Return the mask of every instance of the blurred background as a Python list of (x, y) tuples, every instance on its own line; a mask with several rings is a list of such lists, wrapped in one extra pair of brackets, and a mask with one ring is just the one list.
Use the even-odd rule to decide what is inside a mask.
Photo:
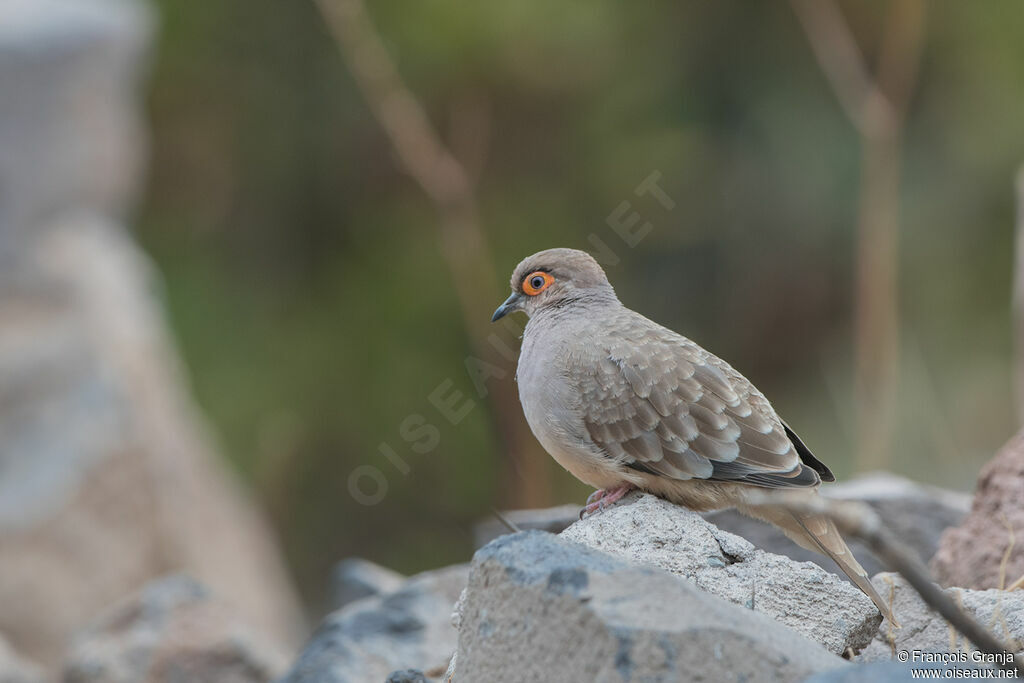
[[(131, 44), (127, 99), (144, 98), (139, 135), (121, 143), (138, 159), (118, 210), (148, 258), (177, 351), (167, 350), (169, 367), (183, 374), (214, 452), (240, 480), (283, 545), (286, 568), (310, 614), (324, 611), (330, 568), (341, 558), (357, 555), (407, 573), (469, 559), (473, 525), (493, 509), (583, 502), (589, 492), (540, 450), (521, 415), (514, 382), (514, 330), (487, 323), (521, 257), (559, 245), (605, 254), (606, 269), (623, 303), (704, 345), (749, 377), (839, 479), (878, 468), (963, 491), (972, 488), (979, 467), (1014, 433), (1011, 292), (1014, 243), (1014, 177), (1024, 157), (1024, 3), (1000, 0), (979, 11), (959, 2), (902, 2), (782, 3), (570, 3), (352, 2), (328, 3), (224, 0), (212, 4), (157, 0), (155, 17)], [(631, 246), (614, 228), (635, 213), (641, 239)], [(106, 271), (75, 248), (71, 262), (96, 264), (89, 283)], [(670, 201), (636, 189), (652, 178)], [(119, 302), (101, 299), (94, 310), (123, 311)]]
[[(357, 554), (409, 573), (467, 558), (471, 524), (495, 506), (581, 502), (588, 492), (545, 456), (530, 436), (516, 401), (478, 404), (458, 425), (449, 424), (426, 398), (445, 378), (468, 397), (476, 394), (463, 362), (474, 352), (476, 327), (505, 296), (510, 271), (526, 254), (556, 245), (596, 250), (587, 237), (594, 233), (622, 258), (608, 273), (623, 302), (714, 351), (752, 379), (839, 478), (880, 467), (927, 482), (968, 490), (979, 467), (1012, 432), (1010, 296), (1015, 171), (1024, 156), (1024, 45), (1017, 34), (1024, 6), (1005, 0), (980, 13), (959, 2), (932, 2), (917, 20), (888, 2), (842, 3), (842, 13), (873, 78), (893, 43), (921, 41), (905, 81), (906, 112), (891, 156), (898, 207), (889, 248), (867, 279), (884, 279), (885, 258), (896, 262), (897, 349), (884, 367), (890, 425), (883, 444), (858, 463), (857, 347), (858, 257), (863, 252), (865, 137), (844, 110), (793, 6), (785, 3), (569, 3), (370, 3), (368, 10), (380, 40), (446, 146), (470, 175), (486, 257), (486, 283), (461, 281), (445, 254), (442, 213), (404, 167), (315, 4), (244, 1), (190, 4), (162, 0), (159, 42), (146, 95), (153, 151), (147, 188), (135, 222), (139, 239), (162, 273), (168, 312), (198, 401), (214, 428), (222, 450), (268, 510), (305, 598), (316, 601), (330, 566), (340, 557)], [(387, 492), (375, 506), (360, 505), (347, 491), (350, 473), (361, 464), (376, 467), (386, 478)], [(606, 222), (624, 200), (654, 228), (630, 249)], [(437, 449), (418, 455), (398, 434), (408, 415), (421, 414), (440, 431)], [(676, 206), (670, 212), (633, 191), (654, 170)], [(492, 293), (491, 307), (467, 321), (458, 289)], [(489, 359), (509, 373), (487, 381), (515, 394), (511, 362)], [(378, 450), (383, 441), (409, 464), (405, 475)], [(518, 431), (513, 452), (503, 442), (502, 424)], [(453, 259), (480, 257), (468, 246)], [(868, 353), (886, 354), (885, 339)]]

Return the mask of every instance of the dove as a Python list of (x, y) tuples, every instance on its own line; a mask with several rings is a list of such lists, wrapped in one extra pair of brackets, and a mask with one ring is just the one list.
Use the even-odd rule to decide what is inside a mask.
[(800, 546), (830, 557), (892, 623), (891, 613), (829, 517), (750, 502), (764, 499), (765, 490), (780, 489), (815, 496), (820, 483), (835, 481), (834, 475), (806, 446), (753, 384), (728, 364), (689, 339), (623, 306), (596, 259), (581, 250), (557, 248), (534, 253), (518, 264), (511, 277), (511, 294), (495, 311), (492, 322), (519, 310), (528, 315), (516, 375), (520, 400), (529, 428), (546, 451), (577, 479), (596, 489), (583, 512), (599, 511), (635, 488), (696, 511), (733, 507), (744, 514), (774, 524)]

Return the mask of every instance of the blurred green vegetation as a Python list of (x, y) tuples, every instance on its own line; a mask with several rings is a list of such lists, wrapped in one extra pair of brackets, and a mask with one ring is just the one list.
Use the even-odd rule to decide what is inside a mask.
[[(468, 558), (471, 524), (503, 499), (497, 439), (487, 410), (476, 409), (455, 428), (439, 419), (425, 397), (446, 377), (469, 394), (463, 360), (470, 351), (454, 288), (476, 284), (453, 282), (439, 251), (436, 211), (400, 167), (311, 3), (241, 0), (201, 3), (160, 0), (162, 32), (149, 87), (153, 170), (138, 222), (140, 238), (164, 274), (167, 305), (197, 393), (226, 453), (267, 507), (304, 593), (314, 604), (322, 596), (331, 563), (358, 554), (408, 572)], [(442, 132), (458, 139), (464, 109), (482, 111), (489, 134), (478, 183), (481, 217), (502, 289), (519, 258), (552, 245), (588, 248), (587, 235), (597, 233), (624, 258), (608, 272), (624, 302), (714, 350), (754, 380), (803, 438), (842, 477), (852, 474), (851, 304), (860, 165), (859, 143), (811, 53), (788, 3), (570, 2), (467, 3), (430, 0), (418, 3), (372, 2), (369, 10), (403, 75)], [(930, 2), (921, 69), (906, 128), (900, 265), (903, 360), (891, 470), (925, 481), (969, 489), (979, 466), (1012, 432), (1009, 305), (1014, 173), (1024, 157), (1024, 3), (1000, 0), (983, 7), (948, 0)], [(653, 169), (678, 205), (667, 215), (644, 208), (655, 229), (635, 250), (623, 248), (604, 220)], [(361, 507), (348, 496), (347, 476), (360, 463), (384, 470), (390, 490), (379, 506)], [(845, 2), (844, 11), (863, 48), (873, 57), (887, 2)], [(412, 454), (397, 433), (409, 413), (422, 413), (442, 430), (439, 448), (428, 455)], [(552, 503), (582, 501), (586, 490), (551, 463)], [(392, 443), (413, 469), (404, 477), (377, 452), (381, 441)]]

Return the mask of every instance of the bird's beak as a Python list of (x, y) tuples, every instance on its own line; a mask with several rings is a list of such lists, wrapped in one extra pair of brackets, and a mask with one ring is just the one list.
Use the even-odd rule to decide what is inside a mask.
[(518, 292), (513, 292), (496, 310), (492, 317), (491, 322), (495, 322), (509, 313), (520, 309), (521, 294)]

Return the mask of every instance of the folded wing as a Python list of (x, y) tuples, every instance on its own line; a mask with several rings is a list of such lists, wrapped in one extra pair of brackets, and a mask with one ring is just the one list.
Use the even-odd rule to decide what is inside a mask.
[(833, 478), (827, 467), (820, 463), (778, 417), (766, 399), (746, 379), (721, 360), (685, 338), (643, 318), (627, 328), (622, 338), (600, 352), (605, 353), (580, 380), (585, 425), (591, 439), (611, 458), (631, 468), (668, 478), (737, 481), (765, 487), (808, 487)]

